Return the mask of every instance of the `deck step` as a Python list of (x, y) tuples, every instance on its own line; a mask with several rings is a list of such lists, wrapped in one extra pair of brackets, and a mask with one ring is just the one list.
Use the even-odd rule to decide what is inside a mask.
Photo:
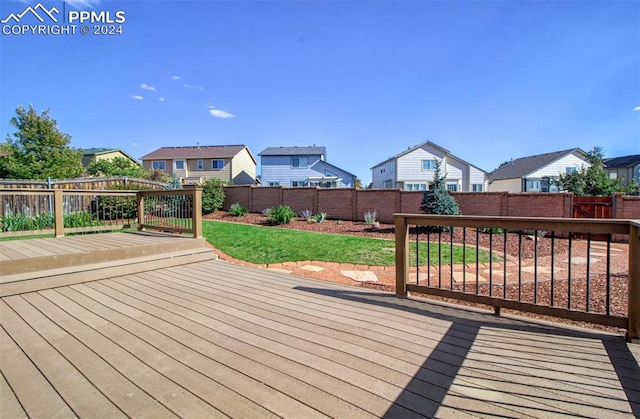
[(43, 270), (5, 275), (3, 269), (3, 274), (0, 278), (0, 297), (70, 285), (137, 273), (209, 260), (216, 259), (216, 256), (212, 249), (203, 246), (198, 248), (181, 250), (172, 252), (164, 252), (136, 257), (129, 257), (118, 260), (116, 264), (111, 260), (95, 263), (90, 263)]
[[(207, 244), (204, 238), (190, 238), (153, 234), (146, 234), (150, 239), (147, 243), (142, 242), (102, 249), (75, 249), (61, 253), (42, 256), (20, 257), (0, 261), (0, 270), (2, 277), (24, 273), (35, 273), (40, 271), (79, 266), (107, 262), (117, 262), (128, 259), (167, 253), (194, 250), (206, 248)], [(59, 239), (37, 239), (33, 241), (46, 248), (49, 243), (52, 247), (63, 243), (70, 238), (63, 237)], [(137, 233), (130, 234), (126, 233), (120, 233), (123, 242), (128, 242), (129, 237), (140, 237), (145, 235)], [(4, 244), (20, 246), (22, 242), (5, 242)], [(100, 239), (100, 235), (96, 235), (96, 240)]]

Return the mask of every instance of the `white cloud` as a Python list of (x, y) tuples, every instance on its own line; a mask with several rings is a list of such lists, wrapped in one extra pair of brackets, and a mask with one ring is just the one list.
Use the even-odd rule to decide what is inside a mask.
[(184, 85), (183, 83), (183, 87), (190, 89), (194, 89), (195, 87), (185, 83)]
[(633, 110), (634, 111), (640, 111), (640, 106), (636, 106)]
[(145, 83), (142, 83), (139, 87), (145, 90), (155, 91), (156, 89), (156, 88), (152, 86)]
[(203, 90), (205, 89), (201, 86), (197, 86), (197, 89), (202, 91)]
[(234, 115), (226, 111), (222, 110), (216, 109), (215, 110), (213, 106), (208, 106), (209, 110), (209, 112), (213, 117), (226, 119), (235, 117), (234, 116)]
[(164, 102), (165, 100), (165, 98), (164, 97), (160, 97), (159, 100), (160, 102)]
[(173, 79), (171, 80), (179, 80), (181, 77), (177, 75), (173, 75), (171, 78)]
[(144, 98), (142, 96), (138, 95), (131, 95), (130, 97), (136, 100), (144, 100)]
[(134, 142), (130, 144), (132, 145), (131, 146), (137, 147), (138, 145), (138, 143)]

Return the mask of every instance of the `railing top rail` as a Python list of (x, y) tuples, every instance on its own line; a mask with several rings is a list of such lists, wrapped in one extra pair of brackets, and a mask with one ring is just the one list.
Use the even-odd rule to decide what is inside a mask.
[(168, 196), (177, 195), (191, 195), (195, 188), (186, 188), (184, 189), (165, 190), (149, 191), (137, 191), (143, 196), (153, 196), (164, 195)]
[(404, 213), (395, 213), (394, 218), (404, 218), (407, 225), (422, 225), (485, 228), (490, 227), (517, 230), (544, 230), (569, 232), (628, 234), (632, 220), (620, 219), (568, 218), (536, 217), (483, 216), (410, 214)]
[(48, 195), (53, 194), (57, 191), (61, 191), (65, 195), (96, 195), (119, 194), (135, 194), (139, 192), (138, 190), (107, 190), (85, 189), (40, 189), (18, 188), (13, 189), (0, 189), (0, 195)]

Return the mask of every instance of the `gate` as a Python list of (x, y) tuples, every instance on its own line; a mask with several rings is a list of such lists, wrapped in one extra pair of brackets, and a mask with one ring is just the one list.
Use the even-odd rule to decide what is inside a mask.
[[(577, 197), (573, 196), (572, 217), (577, 218), (586, 218), (611, 219), (613, 212), (612, 197)], [(609, 239), (607, 234), (594, 234), (590, 236), (592, 240), (605, 241)], [(586, 239), (588, 235), (582, 234), (575, 234), (574, 237), (579, 238)]]

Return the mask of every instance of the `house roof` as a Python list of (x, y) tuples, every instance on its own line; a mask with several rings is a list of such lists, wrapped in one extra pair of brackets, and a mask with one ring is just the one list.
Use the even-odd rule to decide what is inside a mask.
[(632, 167), (636, 165), (640, 164), (640, 154), (635, 155), (631, 155), (622, 157), (610, 158), (604, 159), (604, 164), (609, 168), (619, 168)]
[(477, 166), (470, 163), (450, 153), (450, 151), (430, 141), (426, 141), (413, 147), (409, 147), (408, 149), (377, 164), (371, 167), (370, 169), (374, 169), (376, 167), (386, 163), (389, 161), (398, 159), (399, 158), (416, 150), (421, 148), (426, 145), (436, 148), (440, 150), (445, 154), (461, 162), (469, 165), (483, 172), (488, 173)]
[(303, 155), (321, 155), (326, 157), (326, 147), (322, 146), (299, 147), (296, 146), (292, 147), (269, 147), (262, 151), (259, 155), (264, 156), (280, 156)]
[(522, 178), (538, 169), (547, 165), (563, 157), (576, 151), (580, 153), (586, 158), (586, 153), (577, 147), (576, 148), (564, 150), (520, 158), (513, 160), (506, 164), (496, 169), (490, 173), (492, 180), (510, 179), (517, 178)]
[(316, 165), (320, 165), (321, 164), (329, 167), (330, 168), (336, 169), (346, 173), (351, 176), (355, 179), (357, 178), (357, 176), (341, 168), (329, 163), (325, 161), (317, 161), (312, 167)]
[(138, 163), (137, 159), (136, 159), (127, 153), (120, 149), (106, 148), (89, 148), (82, 150), (83, 154), (83, 157), (97, 156), (103, 154), (107, 154), (115, 152), (121, 153), (133, 161)]
[(232, 158), (246, 148), (255, 163), (255, 159), (248, 148), (243, 145), (216, 145), (214, 146), (188, 146), (166, 147), (162, 147), (142, 157), (141, 160), (185, 159), (195, 159), (218, 158)]

